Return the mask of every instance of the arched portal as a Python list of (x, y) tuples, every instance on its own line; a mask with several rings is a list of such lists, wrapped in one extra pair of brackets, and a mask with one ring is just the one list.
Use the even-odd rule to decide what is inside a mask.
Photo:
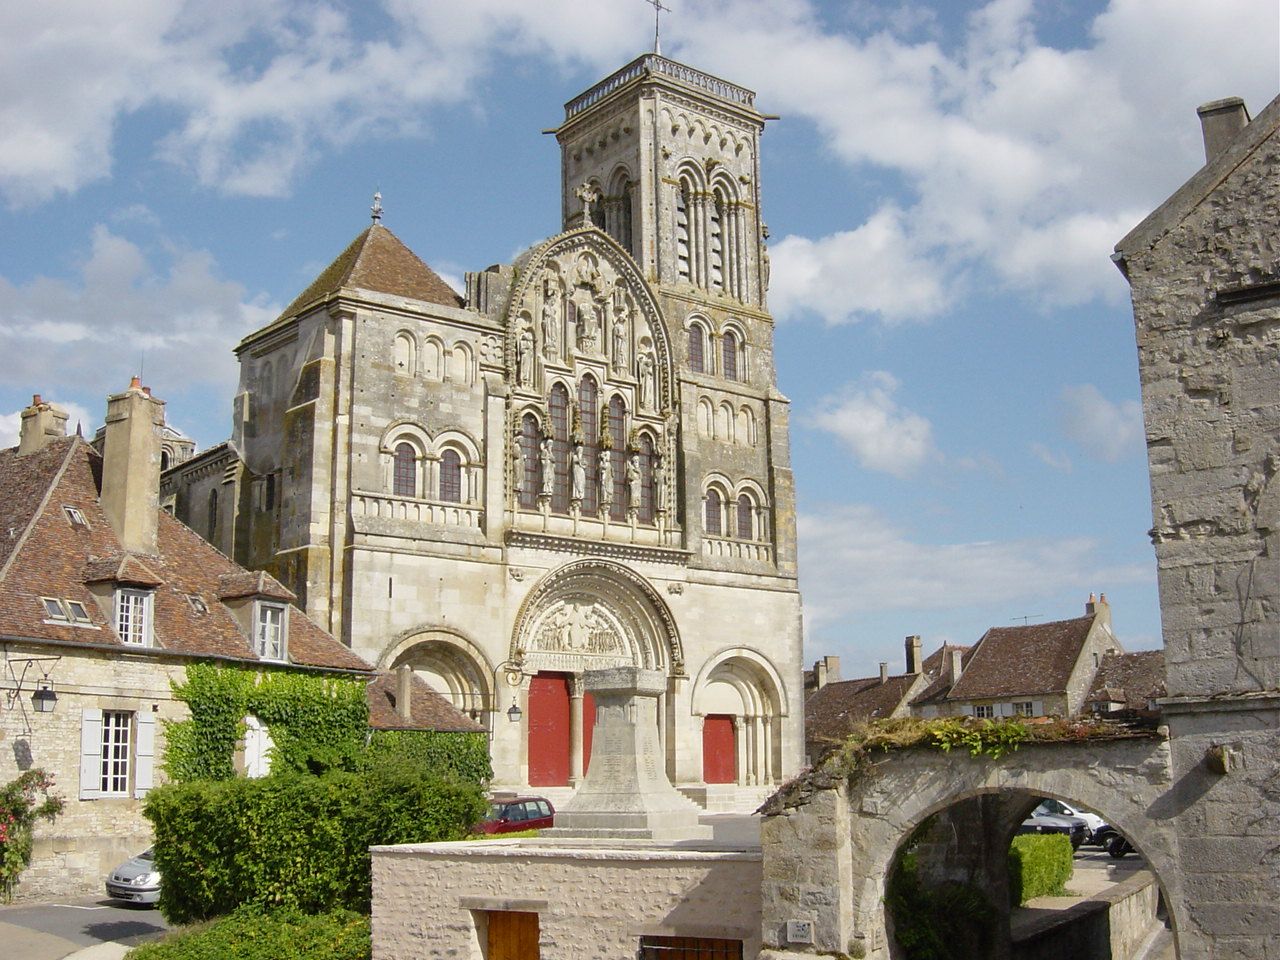
[(390, 645), (379, 660), (379, 669), (391, 670), (405, 663), (434, 690), (447, 698), (454, 706), (474, 719), (482, 719), (494, 704), (493, 672), (476, 644), (454, 631), (436, 628), (422, 628), (404, 634)]
[(708, 784), (767, 785), (777, 782), (781, 761), (781, 718), (786, 712), (784, 688), (776, 669), (758, 652), (742, 648), (731, 648), (709, 659), (696, 678), (693, 691), (692, 711), (701, 720), (702, 780)]
[[(539, 786), (571, 786), (579, 782), (589, 761), (594, 708), (583, 690), (582, 675), (587, 670), (630, 665), (675, 675), (683, 673), (683, 657), (673, 618), (665, 603), (645, 579), (628, 568), (603, 560), (578, 560), (551, 572), (531, 591), (518, 614), (509, 658), (521, 664), (527, 682), (526, 759), (528, 784)], [(669, 697), (659, 702), (660, 732), (665, 731)]]

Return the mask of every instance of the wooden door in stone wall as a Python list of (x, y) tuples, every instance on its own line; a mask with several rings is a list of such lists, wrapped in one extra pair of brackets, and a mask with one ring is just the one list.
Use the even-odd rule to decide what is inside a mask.
[(562, 673), (540, 673), (531, 678), (528, 700), (529, 715), (528, 742), (529, 785), (534, 786), (564, 786), (569, 784), (570, 762), (570, 712), (569, 675)]
[(703, 778), (705, 783), (735, 783), (737, 778), (736, 761), (736, 748), (733, 716), (722, 714), (709, 714), (704, 718), (703, 729)]
[(539, 960), (539, 930), (538, 913), (492, 911), (488, 915), (488, 941), (487, 960)]

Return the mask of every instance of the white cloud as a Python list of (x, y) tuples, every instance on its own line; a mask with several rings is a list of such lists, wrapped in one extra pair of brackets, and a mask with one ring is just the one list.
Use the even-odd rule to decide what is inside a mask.
[(1064, 387), (1059, 400), (1062, 429), (1065, 435), (1077, 444), (1091, 458), (1105, 462), (1113, 462), (1141, 452), (1144, 434), (1141, 404), (1133, 400), (1113, 402), (1105, 398), (1093, 383)]
[(154, 263), (139, 246), (102, 225), (93, 228), (89, 251), (74, 281), (38, 277), (18, 286), (0, 276), (0, 356), (4, 356), (7, 384), (27, 384), (31, 392), (51, 392), (51, 384), (73, 384), (79, 396), (95, 401), (123, 388), (144, 362), (147, 382), (162, 396), (197, 386), (227, 391), (238, 376), (229, 347), (244, 334), (274, 319), (279, 309), (261, 298), (250, 298), (239, 284), (219, 278), (211, 255), (200, 251), (178, 251), (161, 264)]
[(938, 456), (932, 437), (932, 426), (927, 419), (900, 407), (893, 398), (900, 384), (889, 372), (873, 371), (864, 376), (859, 383), (849, 385), (841, 393), (826, 397), (820, 404), (820, 410), (808, 419), (812, 425), (835, 435), (849, 450), (864, 468), (886, 472), (899, 477), (908, 477), (926, 462)]
[(1031, 451), (1034, 456), (1049, 467), (1064, 472), (1070, 472), (1072, 468), (1072, 462), (1067, 454), (1053, 450), (1041, 442), (1032, 442)]
[(980, 605), (987, 607), (1060, 593), (1064, 589), (1075, 589), (1083, 594), (1100, 583), (1112, 585), (1149, 582), (1153, 573), (1146, 564), (1107, 564), (1099, 557), (1099, 544), (1088, 538), (1054, 538), (939, 544), (923, 543), (889, 522), (874, 507), (848, 504), (820, 513), (802, 513), (798, 519), (801, 580), (808, 631), (832, 623), (894, 610), (936, 610)]
[(836, 233), (816, 241), (799, 236), (788, 236), (771, 248), (770, 308), (782, 318), (812, 310), (832, 325), (875, 313), (888, 321), (934, 315), (945, 307), (948, 301), (937, 271), (930, 266), (929, 252), (917, 245), (918, 241), (905, 231), (901, 211), (886, 206), (855, 230)]

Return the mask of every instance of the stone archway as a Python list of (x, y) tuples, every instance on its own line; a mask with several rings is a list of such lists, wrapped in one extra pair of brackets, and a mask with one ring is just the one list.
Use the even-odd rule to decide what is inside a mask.
[[(785, 688), (775, 666), (758, 652), (738, 647), (720, 651), (703, 665), (694, 681), (691, 705), (692, 712), (702, 725), (702, 779), (708, 783), (732, 783), (743, 786), (776, 784), (781, 760), (781, 720), (788, 712)], [(732, 759), (721, 756), (725, 750), (732, 750)], [(732, 768), (732, 778), (723, 775)]]
[[(797, 958), (835, 951), (876, 960), (890, 960), (884, 903), (886, 879), (901, 844), (930, 816), (971, 798), (1000, 793), (1059, 798), (1100, 812), (1141, 851), (1165, 894), (1175, 932), (1185, 923), (1169, 803), (1173, 792), (1168, 741), (1158, 737), (1026, 745), (999, 760), (920, 748), (896, 751), (848, 780), (824, 766), (787, 786), (770, 801), (761, 830), (764, 851), (763, 926), (767, 938), (762, 958)], [(787, 920), (809, 920), (814, 926), (814, 945), (797, 946), (784, 941)]]
[[(657, 670), (672, 678), (683, 675), (683, 656), (673, 617), (657, 592), (643, 577), (622, 565), (603, 560), (577, 560), (551, 571), (532, 589), (522, 605), (513, 629), (509, 659), (520, 664), (527, 683), (524, 754), (527, 783), (538, 786), (574, 786), (580, 781), (589, 762), (594, 709), (581, 681), (586, 670), (625, 666)], [(659, 697), (659, 735), (666, 751), (672, 749), (666, 737), (670, 697)]]
[(493, 708), (496, 693), (493, 689), (493, 672), (482, 652), (474, 642), (453, 630), (425, 627), (406, 632), (390, 644), (379, 659), (378, 669), (392, 670), (406, 663), (434, 690), (448, 699), (453, 706), (475, 719), (480, 719)]

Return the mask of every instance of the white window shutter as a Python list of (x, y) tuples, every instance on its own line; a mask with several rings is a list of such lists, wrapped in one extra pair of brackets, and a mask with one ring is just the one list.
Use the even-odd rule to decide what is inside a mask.
[(79, 799), (95, 799), (100, 796), (102, 771), (102, 710), (94, 708), (84, 708), (82, 715)]
[(1014, 708), (1012, 703), (1001, 703), (997, 705), (997, 715), (1003, 717), (1012, 717), (1014, 714)]
[(1044, 716), (1045, 714), (1043, 701), (1033, 701), (1032, 706), (1032, 712), (1033, 716)]
[(154, 784), (154, 753), (155, 723), (154, 716), (150, 713), (139, 712), (135, 715), (136, 721), (136, 738), (134, 784), (134, 795), (138, 798), (144, 797)]

